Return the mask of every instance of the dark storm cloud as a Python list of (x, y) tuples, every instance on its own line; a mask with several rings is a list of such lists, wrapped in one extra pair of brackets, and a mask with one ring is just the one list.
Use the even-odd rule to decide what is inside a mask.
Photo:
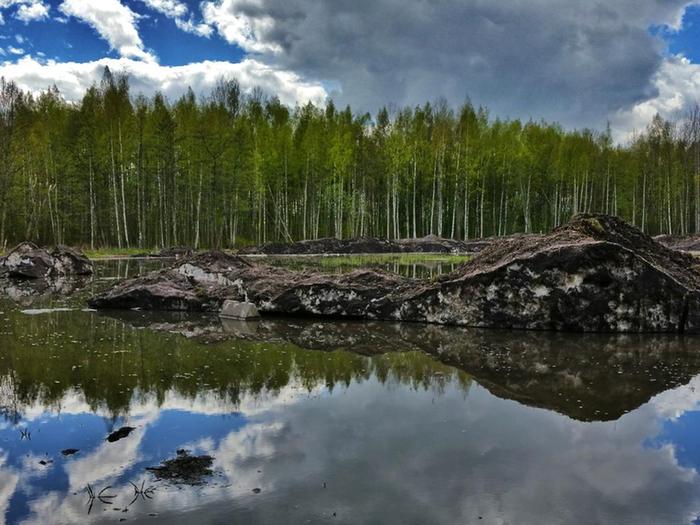
[(648, 32), (651, 25), (677, 25), (687, 1), (650, 0), (611, 2), (572, 2), (568, 0), (511, 0), (498, 2), (479, 0), (342, 0), (321, 2), (314, 0), (222, 0), (204, 3), (209, 6), (210, 20), (231, 41), (232, 35), (243, 34), (234, 40), (244, 48), (263, 53), (269, 61), (315, 79), (337, 82), (341, 90), (333, 95), (337, 102), (372, 111), (382, 104), (418, 104), (442, 96), (455, 105), (470, 97), (474, 103), (486, 105), (497, 115), (558, 120), (566, 125), (603, 127), (610, 113), (656, 95), (651, 80), (663, 60), (664, 43)]

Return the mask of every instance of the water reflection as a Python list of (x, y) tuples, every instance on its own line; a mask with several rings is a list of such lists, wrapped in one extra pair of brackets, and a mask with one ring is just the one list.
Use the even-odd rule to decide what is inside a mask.
[(700, 371), (700, 355), (697, 351), (698, 339), (664, 335), (578, 334), (484, 330), (404, 323), (368, 322), (335, 322), (294, 319), (268, 319), (246, 322), (180, 313), (160, 314), (127, 311), (105, 313), (132, 326), (213, 342), (231, 339), (259, 342), (291, 343), (297, 347), (324, 351), (345, 350), (353, 354), (378, 355), (393, 358), (402, 353), (417, 352), (430, 355), (434, 360), (477, 379), (480, 384), (499, 397), (517, 400), (524, 404), (551, 409), (578, 420), (587, 421), (613, 420), (645, 403), (655, 394), (685, 384)]
[[(380, 323), (331, 323), (306, 320), (265, 319), (254, 323), (220, 322), (217, 318), (130, 312), (107, 315), (82, 311), (77, 299), (64, 303), (73, 310), (27, 315), (11, 300), (0, 301), (0, 510), (8, 523), (88, 523), (93, 522), (240, 523), (611, 523), (692, 523), (700, 513), (699, 436), (700, 361), (695, 338), (483, 331), (420, 325)], [(175, 456), (178, 449), (214, 456), (213, 475), (196, 487), (158, 480), (145, 469)], [(124, 424), (136, 428), (129, 436), (112, 443), (104, 438)], [(88, 487), (116, 497), (89, 505)], [(153, 489), (152, 498), (135, 498), (133, 484)], [(54, 305), (43, 298), (31, 307)]]
[(266, 264), (303, 271), (318, 271), (339, 274), (363, 268), (370, 268), (385, 271), (412, 278), (432, 279), (455, 270), (469, 258), (465, 256), (445, 256), (425, 255), (419, 260), (413, 260), (413, 256), (406, 257), (401, 255), (381, 254), (381, 255), (341, 256), (337, 257), (311, 256), (267, 256), (263, 258), (253, 257), (253, 260), (259, 260)]

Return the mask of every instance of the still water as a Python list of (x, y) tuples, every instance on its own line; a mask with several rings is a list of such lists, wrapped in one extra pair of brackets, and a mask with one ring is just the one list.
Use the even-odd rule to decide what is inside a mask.
[[(132, 275), (162, 263), (102, 263), (94, 280), (64, 282), (48, 288), (5, 287), (0, 306), (0, 514), (7, 523), (208, 523), (547, 524), (700, 524), (700, 340), (691, 337), (578, 335), (473, 330), (391, 323), (334, 323), (305, 320), (267, 319), (253, 323), (223, 322), (208, 316), (157, 315), (144, 312), (97, 313), (83, 310), (83, 298), (118, 275)], [(176, 457), (179, 450), (213, 457), (209, 472), (186, 480), (160, 479), (149, 468)], [(112, 442), (106, 437), (125, 426), (134, 430)]]

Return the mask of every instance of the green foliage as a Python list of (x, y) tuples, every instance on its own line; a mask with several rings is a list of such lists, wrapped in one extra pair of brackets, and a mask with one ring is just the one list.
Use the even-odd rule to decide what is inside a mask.
[(266, 98), (258, 89), (245, 95), (235, 80), (222, 80), (208, 97), (197, 98), (191, 90), (178, 100), (170, 102), (159, 93), (151, 98), (132, 96), (127, 78), (106, 70), (102, 82), (88, 90), (79, 104), (67, 104), (54, 88), (38, 96), (22, 92), (11, 82), (0, 81), (0, 247), (26, 239), (45, 244), (66, 243), (91, 247), (146, 248), (175, 245), (230, 248), (246, 244), (334, 236), (412, 237), (433, 234), (457, 239), (549, 230), (580, 212), (601, 212), (619, 215), (648, 232), (685, 234), (700, 231), (700, 110), (676, 125), (658, 117), (627, 147), (614, 146), (609, 132), (567, 131), (552, 123), (491, 119), (487, 111), (467, 103), (456, 111), (442, 101), (414, 108), (380, 109), (375, 118), (332, 105), (287, 108), (276, 97)]

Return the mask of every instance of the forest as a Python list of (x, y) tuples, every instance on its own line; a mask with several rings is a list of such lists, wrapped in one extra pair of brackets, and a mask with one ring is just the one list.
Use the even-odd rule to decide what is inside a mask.
[(649, 233), (692, 234), (700, 231), (700, 110), (696, 107), (676, 123), (657, 117), (627, 145), (615, 145), (608, 131), (566, 130), (554, 123), (493, 119), (487, 110), (467, 102), (457, 109), (440, 100), (417, 107), (383, 108), (374, 115), (336, 108), (330, 100), (324, 108), (309, 104), (291, 108), (258, 89), (245, 93), (235, 79), (221, 79), (209, 95), (197, 97), (191, 89), (178, 100), (166, 100), (160, 93), (150, 97), (131, 94), (128, 77), (105, 70), (101, 82), (88, 89), (79, 103), (67, 103), (55, 87), (37, 95), (23, 92), (10, 80), (0, 80), (0, 248), (25, 239), (44, 244), (66, 243), (86, 247), (126, 248), (183, 245), (201, 248), (229, 248), (272, 241), (289, 241), (330, 236), (399, 238), (435, 235), (459, 239), (547, 231), (580, 212), (600, 212), (618, 215)]

